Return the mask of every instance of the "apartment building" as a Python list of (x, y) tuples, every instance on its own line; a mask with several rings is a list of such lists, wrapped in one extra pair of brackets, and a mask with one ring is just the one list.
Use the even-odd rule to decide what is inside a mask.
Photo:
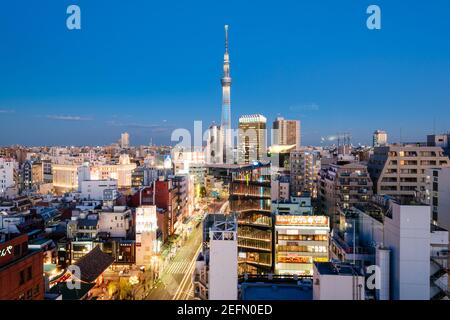
[(319, 188), (319, 198), (322, 204), (322, 209), (331, 219), (331, 224), (338, 222), (337, 220), (339, 207), (348, 208), (360, 203), (365, 203), (369, 201), (373, 194), (373, 185), (367, 169), (366, 165), (360, 163), (345, 161), (339, 161), (321, 169), (320, 173)]
[(449, 166), (450, 162), (449, 157), (445, 156), (441, 147), (428, 146), (425, 144), (396, 144), (392, 145), (379, 147), (374, 148), (374, 153), (371, 157), (368, 164), (368, 169), (372, 180), (374, 184), (374, 192), (381, 195), (389, 195), (397, 197), (401, 197), (414, 198), (425, 192), (426, 186), (426, 169), (445, 167)]
[(298, 196), (305, 192), (309, 192), (312, 198), (317, 198), (318, 192), (317, 188), (321, 163), (320, 160), (320, 155), (319, 151), (310, 149), (291, 150), (289, 164), (290, 162), (290, 187), (291, 195)]

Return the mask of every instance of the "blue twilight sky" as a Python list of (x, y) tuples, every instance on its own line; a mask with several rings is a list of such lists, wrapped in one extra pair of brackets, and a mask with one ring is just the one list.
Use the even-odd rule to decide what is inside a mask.
[[(172, 130), (180, 127), (192, 129), (194, 120), (203, 120), (205, 129), (213, 121), (220, 122), (221, 100), (220, 81), (222, 70), (224, 36), (223, 25), (230, 24), (230, 46), (232, 86), (232, 118), (235, 125), (240, 114), (263, 113), (271, 123), (277, 115), (302, 120), (303, 144), (320, 144), (321, 138), (341, 132), (351, 132), (354, 143), (369, 143), (374, 129), (387, 129), (391, 141), (406, 140), (425, 140), (425, 134), (450, 130), (450, 0), (327, 0), (293, 1), (197, 0), (186, 1), (138, 0), (129, 1), (97, 0), (42, 0), (36, 1), (4, 0), (0, 5), (0, 145), (22, 144), (31, 145), (100, 145), (117, 141), (121, 132), (129, 131), (132, 144), (169, 143)], [(366, 28), (366, 10), (369, 4), (378, 4), (382, 11), (382, 31), (371, 31)], [(69, 31), (66, 27), (66, 9), (72, 3), (81, 7), (81, 30)]]

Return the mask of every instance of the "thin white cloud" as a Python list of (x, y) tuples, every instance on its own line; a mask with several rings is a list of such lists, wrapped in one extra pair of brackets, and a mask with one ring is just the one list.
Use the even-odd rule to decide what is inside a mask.
[(136, 122), (129, 123), (117, 122), (113, 120), (111, 121), (107, 121), (108, 125), (116, 127), (120, 127), (132, 129), (148, 129), (153, 132), (164, 132), (173, 128), (173, 125), (169, 125), (165, 120), (163, 124), (155, 124), (135, 123)]
[(9, 109), (0, 109), (0, 114), (8, 114), (15, 113), (15, 110)]
[(47, 119), (63, 121), (89, 121), (93, 120), (92, 118), (88, 117), (79, 116), (69, 115), (47, 115), (46, 117)]

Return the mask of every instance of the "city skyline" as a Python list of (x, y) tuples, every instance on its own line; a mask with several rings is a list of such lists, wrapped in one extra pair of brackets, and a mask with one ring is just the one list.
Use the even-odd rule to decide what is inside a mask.
[(25, 11), (19, 2), (6, 4), (0, 16), (0, 35), (7, 49), (0, 52), (0, 124), (4, 129), (0, 145), (105, 145), (117, 141), (122, 132), (129, 131), (131, 145), (148, 144), (169, 144), (172, 131), (177, 128), (193, 129), (194, 120), (203, 120), (203, 131), (213, 122), (220, 123), (221, 101), (220, 80), (223, 61), (223, 24), (229, 24), (233, 31), (230, 46), (233, 68), (232, 127), (236, 129), (240, 115), (259, 113), (267, 117), (269, 128), (277, 116), (302, 121), (302, 141), (304, 145), (320, 145), (321, 138), (344, 132), (352, 133), (352, 142), (370, 145), (373, 131), (380, 129), (387, 131), (390, 141), (423, 141), (426, 134), (444, 132), (449, 119), (450, 45), (444, 40), (450, 26), (445, 14), (448, 3), (441, 1), (433, 7), (412, 2), (408, 12), (399, 4), (379, 1), (383, 9), (383, 29), (372, 32), (365, 27), (367, 4), (323, 2), (319, 4), (307, 4), (288, 1), (274, 9), (268, 2), (257, 6), (230, 1), (227, 7), (218, 9), (202, 0), (189, 5), (178, 3), (171, 7), (164, 4), (152, 5), (140, 1), (137, 7), (111, 1), (106, 14), (102, 5), (81, 1), (82, 30), (68, 31), (65, 27), (67, 3), (57, 4), (46, 1), (28, 4)]

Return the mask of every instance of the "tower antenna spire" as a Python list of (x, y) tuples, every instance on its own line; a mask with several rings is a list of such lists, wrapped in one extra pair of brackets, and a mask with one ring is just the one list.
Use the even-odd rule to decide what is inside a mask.
[(228, 30), (229, 26), (227, 25), (224, 26), (225, 32), (225, 51), (228, 52)]

